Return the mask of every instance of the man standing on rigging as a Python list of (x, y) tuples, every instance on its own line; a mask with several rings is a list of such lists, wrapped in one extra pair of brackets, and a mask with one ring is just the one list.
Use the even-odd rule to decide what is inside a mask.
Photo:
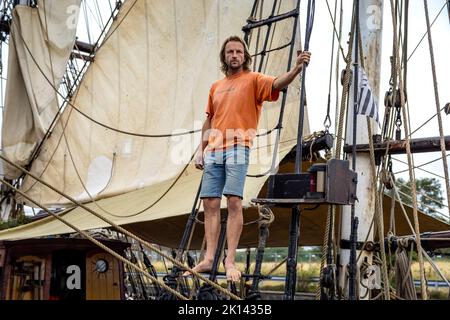
[(263, 101), (276, 101), (281, 90), (289, 85), (301, 71), (304, 63), (309, 63), (311, 54), (307, 52), (299, 52), (294, 68), (278, 77), (273, 77), (250, 71), (251, 57), (242, 39), (236, 36), (231, 36), (223, 43), (220, 53), (221, 69), (226, 77), (213, 83), (209, 95), (208, 104), (206, 110), (207, 118), (202, 128), (202, 139), (195, 160), (196, 169), (204, 169), (202, 184), (200, 195), (203, 201), (205, 220), (206, 251), (204, 259), (192, 269), (198, 272), (206, 272), (211, 270), (217, 245), (220, 227), (220, 206), (222, 195), (227, 197), (228, 216), (227, 227), (227, 255), (225, 261), (227, 280), (238, 281), (241, 275), (240, 271), (235, 268), (235, 255), (243, 225), (242, 201), (245, 179), (247, 173), (250, 147), (255, 136)]

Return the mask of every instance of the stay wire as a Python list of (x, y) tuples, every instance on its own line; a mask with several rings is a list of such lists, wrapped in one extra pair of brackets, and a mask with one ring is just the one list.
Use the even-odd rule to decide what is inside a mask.
[(437, 79), (437, 75), (432, 38), (430, 22), (429, 19), (428, 4), (426, 0), (424, 0), (424, 5), (425, 13), (428, 35), (429, 48), (431, 68), (432, 72), (433, 79), (433, 83), (435, 98), (436, 112), (438, 120), (439, 133), (440, 137), (440, 145), (441, 151), (444, 170), (446, 191), (447, 193), (447, 200), (449, 204), (449, 215), (450, 213), (450, 188), (448, 168), (448, 164), (446, 154), (446, 150), (444, 132), (442, 117), (440, 111), (440, 106), (439, 93)]
[[(297, 136), (296, 159), (295, 164), (295, 173), (300, 173), (302, 170), (302, 140), (304, 121), (305, 104), (306, 92), (306, 74), (307, 64), (304, 62), (302, 70), (301, 82), (300, 103), (300, 107), (298, 127)], [(315, 0), (308, 0), (307, 15), (307, 20), (306, 24), (305, 35), (304, 50), (309, 51), (310, 40), (314, 24), (315, 6)]]
[[(417, 166), (414, 166), (413, 169), (421, 168), (421, 167), (431, 164), (440, 160), (442, 160), (442, 156), (439, 156), (441, 157), (435, 159), (422, 164)], [(410, 169), (406, 169), (401, 171), (395, 172), (395, 174), (399, 174), (405, 172), (406, 172)], [(446, 155), (446, 157), (450, 156), (450, 153)]]
[[(426, 170), (420, 167), (415, 167), (415, 169), (418, 169), (422, 171), (431, 175), (433, 175), (441, 179), (445, 179), (446, 178), (442, 176), (432, 172), (428, 170)], [(392, 160), (394, 160), (407, 165), (407, 162), (401, 160), (396, 158), (392, 157)], [(442, 158), (440, 156), (438, 160)]]
[[(330, 73), (328, 91), (327, 112), (326, 116), (323, 123), (326, 132), (327, 132), (331, 125), (330, 111), (331, 103), (331, 90), (333, 74), (334, 51), (335, 45), (335, 37), (333, 33), (332, 35), (332, 43), (331, 47), (332, 47), (331, 53), (330, 64)], [(337, 9), (337, 0), (335, 0), (334, 14), (332, 19), (333, 23), (333, 29), (335, 29), (335, 26), (334, 21), (336, 21)], [(327, 5), (329, 10), (330, 9), (328, 4), (328, 0), (327, 0)]]
[[(450, 0), (447, 0), (442, 7), (436, 16), (433, 20), (430, 26), (430, 28), (433, 26), (435, 22), (442, 12), (446, 5), (450, 8)], [(407, 60), (408, 61), (409, 61), (427, 35), (428, 34), (428, 30), (427, 30), (422, 37), (418, 43), (415, 48), (409, 56)], [(450, 18), (450, 11), (449, 13), (449, 20)]]
[[(332, 21), (333, 27), (333, 32), (336, 37), (338, 40), (339, 49), (340, 49), (343, 59), (346, 60), (344, 50), (341, 44), (341, 30), (338, 32), (336, 29), (336, 14), (333, 19), (333, 13), (332, 15), (331, 9), (329, 5), (328, 0), (326, 0), (327, 7), (329, 14), (330, 17)], [(342, 18), (340, 23), (341, 24), (342, 20)], [(341, 4), (341, 8), (342, 10), (342, 6)], [(339, 26), (341, 27), (341, 25)]]

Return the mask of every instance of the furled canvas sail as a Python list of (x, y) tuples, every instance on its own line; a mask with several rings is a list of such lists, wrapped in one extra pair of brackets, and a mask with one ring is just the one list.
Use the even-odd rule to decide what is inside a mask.
[[(117, 131), (156, 135), (189, 131), (200, 128), (205, 118), (205, 110), (209, 89), (212, 83), (224, 75), (220, 73), (219, 52), (222, 41), (231, 35), (243, 35), (241, 30), (251, 11), (253, 1), (232, 0), (226, 1), (159, 1), (130, 0), (124, 3), (103, 44), (96, 53), (95, 61), (89, 67), (78, 90), (58, 121), (50, 137), (46, 140), (38, 157), (33, 163), (31, 171), (56, 188), (81, 201), (90, 202), (89, 206), (116, 224), (126, 225), (170, 218), (190, 213), (202, 172), (194, 168), (191, 159), (200, 140), (200, 133), (169, 137), (141, 137)], [(299, 80), (289, 87), (277, 162), (291, 151), (296, 143), (299, 102)], [(249, 174), (261, 174), (271, 167), (276, 131), (256, 139), (251, 155)], [(1, 235), (7, 238), (23, 237), (23, 231), (29, 237), (70, 232), (70, 228), (50, 217), (18, 229), (19, 234), (11, 234), (14, 229)], [(62, 196), (37, 183), (31, 178), (26, 178), (22, 190), (42, 204), (57, 207), (73, 205)], [(289, 47), (268, 53), (262, 71), (270, 75), (278, 75), (286, 72), (289, 58)], [(107, 227), (107, 223), (78, 208), (64, 214), (65, 219), (83, 229)], [(291, 41), (294, 24), (294, 18), (276, 24), (267, 49), (284, 46)], [(277, 103), (265, 103), (260, 121), (259, 134), (277, 126), (281, 103), (281, 97)], [(251, 199), (256, 197), (268, 176), (257, 178), (247, 177), (243, 205), (249, 208)], [(260, 51), (265, 37), (258, 37), (255, 32), (252, 36), (250, 52), (255, 52), (257, 38)], [(283, 1), (279, 13), (287, 12), (295, 8), (295, 1)], [(163, 237), (174, 230), (164, 229), (154, 234)], [(266, 5), (262, 17), (269, 17), (272, 6)], [(310, 132), (306, 113), (304, 133)], [(176, 234), (181, 237), (182, 229)], [(221, 207), (226, 206), (225, 198)]]
[[(97, 53), (71, 103), (65, 110), (32, 166), (32, 172), (54, 186), (81, 201), (111, 197), (147, 187), (155, 189), (153, 195), (157, 198), (164, 193), (164, 188), (158, 186), (172, 183), (186, 167), (199, 143), (200, 133), (169, 137), (144, 137), (131, 134), (157, 135), (183, 132), (200, 128), (205, 118), (205, 108), (211, 83), (224, 76), (220, 73), (219, 52), (223, 40), (233, 34), (243, 35), (241, 29), (249, 15), (253, 1), (153, 1), (131, 0), (125, 2), (105, 41)], [(298, 108), (298, 82), (289, 91), (281, 142), (284, 155), (295, 143)], [(267, 170), (271, 163), (275, 132), (270, 135), (261, 137), (255, 144), (250, 173), (259, 173)], [(46, 205), (55, 206), (71, 205), (66, 199), (27, 177), (22, 188), (30, 196)], [(289, 54), (289, 47), (279, 51), (271, 52), (265, 70), (266, 74), (277, 75), (286, 71)], [(274, 128), (277, 122), (281, 103), (266, 103), (260, 124), (261, 132)], [(292, 20), (278, 24), (270, 44), (272, 48), (284, 45), (291, 40), (293, 24)], [(255, 196), (265, 179), (248, 182), (248, 196)], [(279, 11), (286, 12), (295, 8), (295, 1), (284, 1)], [(180, 202), (190, 207), (192, 197), (180, 192)], [(141, 199), (144, 208), (152, 199)], [(267, 6), (265, 16), (269, 16), (271, 6)], [(183, 176), (190, 176), (193, 170), (188, 170)]]
[[(159, 1), (129, 0), (124, 4), (118, 17), (112, 26), (106, 41), (98, 51), (77, 93), (71, 103), (94, 120), (123, 131), (150, 134), (181, 132), (201, 127), (209, 86), (220, 77), (218, 53), (223, 40), (231, 34), (242, 35), (241, 28), (250, 13), (253, 1), (232, 0), (190, 1)], [(102, 127), (68, 106), (32, 167), (32, 171), (57, 188), (88, 203), (92, 195), (97, 201), (87, 204), (90, 208), (150, 241), (173, 247), (178, 245), (186, 223), (185, 213), (190, 212), (202, 173), (191, 164), (185, 168), (198, 144), (199, 134), (164, 138), (137, 137)], [(299, 82), (295, 81), (289, 88), (278, 159), (283, 158), (296, 144), (299, 98)], [(0, 232), (0, 239), (19, 239), (72, 232), (71, 228), (50, 217), (33, 223)], [(326, 215), (326, 205), (315, 210), (302, 213), (300, 244), (305, 245), (322, 245)], [(249, 170), (250, 175), (264, 172), (270, 167), (275, 133), (257, 139), (252, 152), (252, 164)], [(286, 246), (291, 209), (277, 208), (275, 212), (276, 218), (272, 224), (267, 246)], [(22, 189), (45, 205), (63, 206), (71, 204), (61, 196), (27, 179)], [(62, 214), (64, 219), (82, 229), (108, 227), (107, 223), (78, 207)], [(253, 221), (258, 218), (256, 208), (250, 206), (250, 199), (256, 197), (267, 177), (247, 178), (244, 195), (245, 221)], [(288, 59), (288, 48), (268, 53), (267, 67), (263, 71), (268, 74), (277, 75), (285, 71)], [(291, 41), (293, 20), (277, 23), (269, 48), (277, 48)], [(281, 102), (264, 104), (260, 125), (261, 131), (274, 128), (277, 123)], [(239, 246), (255, 246), (258, 240), (258, 229), (251, 225), (245, 227)], [(427, 230), (444, 230), (448, 226), (421, 213), (420, 224)], [(199, 248), (202, 242), (201, 228), (196, 228), (190, 247)], [(255, 53), (256, 39), (260, 39), (258, 46), (260, 51), (265, 36), (257, 37), (256, 31), (252, 36), (251, 51)], [(279, 13), (286, 12), (294, 8), (294, 1), (283, 1)], [(403, 234), (410, 232), (405, 221), (400, 221), (398, 233)], [(271, 7), (265, 5), (262, 17), (269, 16)], [(172, 161), (174, 155), (184, 155), (177, 164)], [(390, 205), (390, 199), (385, 195), (384, 206)], [(401, 217), (402, 213), (397, 206), (395, 214)], [(307, 117), (304, 132), (309, 132)], [(407, 208), (408, 215), (412, 217), (412, 209)], [(387, 207), (384, 211), (387, 216), (390, 211)]]
[[(35, 8), (18, 5), (14, 9), (9, 46), (8, 77), (5, 100), (5, 107), (3, 116), (2, 139), (3, 154), (18, 165), (28, 165), (33, 152), (44, 136), (58, 112), (58, 102), (54, 87), (58, 88), (66, 67), (67, 62), (75, 41), (75, 35), (79, 8), (81, 0), (61, 0), (55, 1), (41, 0)], [(21, 172), (3, 163), (5, 177), (12, 179), (20, 177)]]

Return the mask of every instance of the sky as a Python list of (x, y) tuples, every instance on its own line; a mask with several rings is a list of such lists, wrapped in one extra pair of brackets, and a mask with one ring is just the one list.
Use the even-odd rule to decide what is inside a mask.
[[(306, 85), (308, 97), (309, 119), (311, 131), (319, 131), (323, 129), (323, 123), (326, 112), (330, 66), (332, 22), (327, 9), (326, 1), (320, 0), (316, 2), (316, 11), (313, 31), (310, 44), (310, 50), (313, 54), (311, 63), (308, 68)], [(411, 126), (413, 130), (436, 113), (428, 43), (427, 36), (409, 61), (408, 99), (411, 117)], [(448, 82), (450, 71), (450, 21), (446, 7), (432, 26), (432, 33), (437, 71), (440, 104), (440, 108), (450, 101), (450, 92)], [(384, 6), (382, 10), (382, 32), (383, 36), (382, 47), (380, 87), (380, 96), (384, 98), (384, 93), (389, 89), (390, 67), (389, 59), (392, 53), (392, 22), (390, 6), (390, 1), (384, 0)], [(426, 31), (424, 4), (422, 0), (410, 0), (409, 52), (412, 51)], [(77, 33), (82, 41), (89, 41), (89, 37), (83, 28), (84, 16), (90, 16), (91, 26), (95, 29), (92, 34), (97, 34), (101, 27), (100, 18), (100, 13), (103, 9), (90, 4), (85, 11), (80, 11), (80, 18), (79, 29)], [(346, 53), (351, 11), (351, 1), (344, 0), (344, 18), (342, 46)], [(437, 117), (425, 126), (412, 137), (434, 137), (439, 135)], [(430, 19), (432, 22), (445, 3), (445, 0), (428, 0)], [(440, 151), (434, 153), (418, 154), (414, 156), (415, 166), (441, 157)], [(438, 161), (423, 168), (436, 174), (444, 176), (442, 161)], [(303, 0), (301, 4), (301, 17), (302, 41), (304, 38), (304, 31), (307, 1)], [(450, 115), (442, 114), (445, 135), (450, 135)], [(335, 99), (336, 95), (333, 78), (332, 93), (331, 120), (334, 124)], [(405, 170), (407, 166), (398, 161), (394, 161), (394, 172)], [(416, 169), (416, 177), (433, 177), (427, 173)], [(384, 103), (379, 103), (380, 117), (384, 112)], [(331, 10), (334, 11), (334, 0), (328, 0)], [(441, 183), (444, 196), (445, 192), (444, 180), (437, 178)], [(395, 156), (402, 161), (406, 161), (406, 156)], [(402, 173), (398, 176), (408, 179), (407, 173)], [(4, 45), (2, 51), (4, 58), (7, 54)], [(3, 83), (1, 94), (3, 100), (4, 84)], [(341, 70), (345, 66), (341, 60)], [(343, 87), (339, 86), (339, 96)], [(245, 0), (252, 4), (254, 0)], [(109, 6), (106, 1), (104, 5)]]

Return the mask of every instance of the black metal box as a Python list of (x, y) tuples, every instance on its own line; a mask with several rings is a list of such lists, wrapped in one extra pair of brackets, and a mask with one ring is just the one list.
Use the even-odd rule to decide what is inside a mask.
[(309, 184), (310, 182), (309, 173), (293, 174), (290, 173), (286, 174), (282, 174), (270, 175), (268, 183), (268, 193), (267, 198), (272, 199), (299, 199), (303, 198), (309, 190)]
[(356, 198), (357, 173), (349, 169), (349, 161), (343, 160), (332, 159), (327, 162), (327, 168), (326, 172), (327, 177), (326, 190), (326, 199), (327, 203), (334, 204), (340, 204), (344, 205), (353, 204)]

